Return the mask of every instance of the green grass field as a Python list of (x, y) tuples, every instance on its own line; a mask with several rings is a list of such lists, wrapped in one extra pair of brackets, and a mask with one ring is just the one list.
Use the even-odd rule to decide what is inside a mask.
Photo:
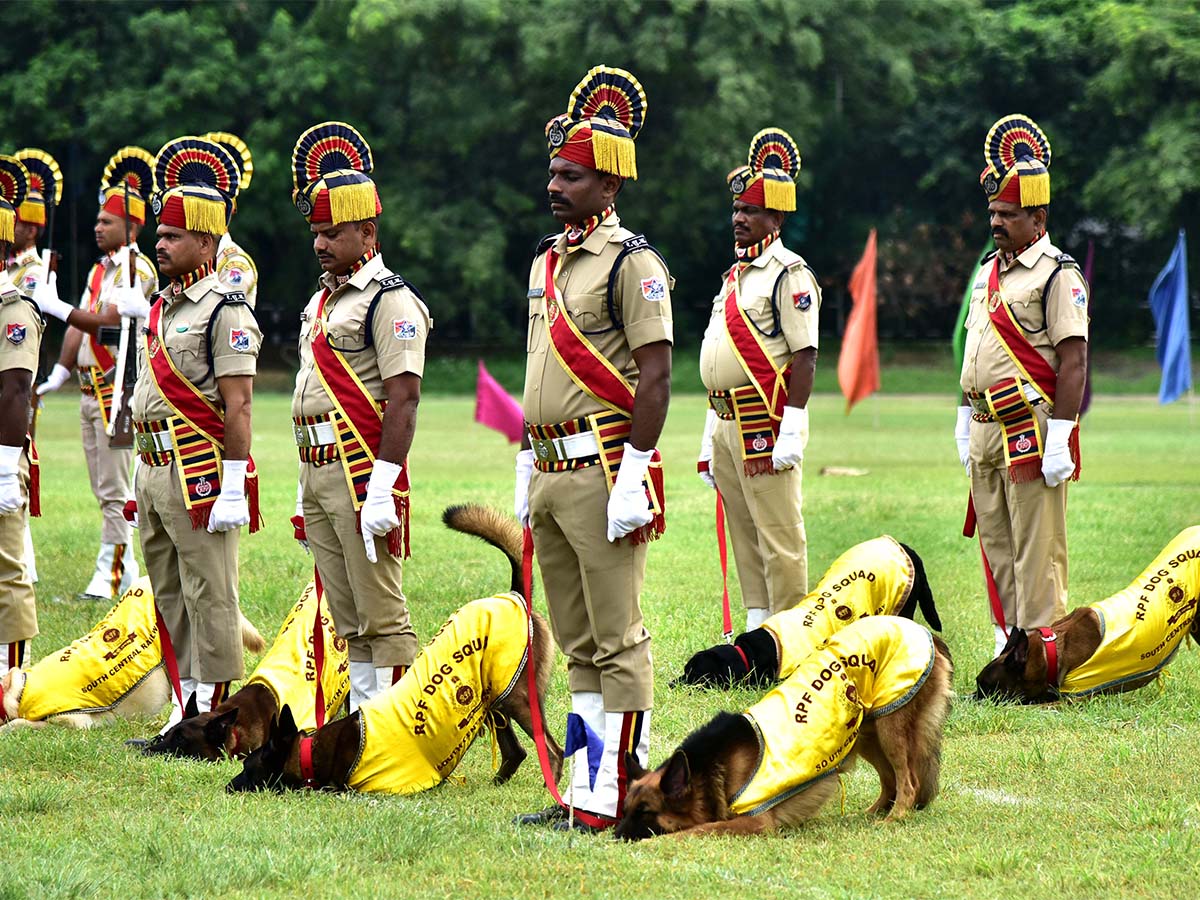
[[(804, 827), (775, 837), (679, 841), (665, 838), (634, 845), (510, 826), (511, 815), (544, 806), (547, 796), (532, 758), (505, 788), (490, 785), (491, 757), (486, 736), (468, 753), (453, 782), (411, 799), (311, 794), (227, 796), (222, 788), (239, 766), (143, 758), (122, 747), (123, 739), (151, 734), (158, 722), (125, 723), (86, 734), (51, 728), (0, 735), (0, 814), (5, 844), (0, 897), (556, 897), (821, 897), (1183, 896), (1195, 889), (1200, 849), (1200, 664), (1189, 642), (1158, 687), (1061, 707), (996, 707), (957, 700), (947, 727), (941, 795), (930, 808), (897, 825), (879, 825), (862, 815), (879, 788), (873, 770), (864, 763), (844, 779), (845, 794)], [(953, 443), (954, 402), (943, 396), (873, 396), (846, 418), (840, 397), (823, 393), (812, 400), (812, 436), (806, 457), (805, 506), (812, 582), (844, 548), (888, 532), (923, 555), (956, 663), (955, 690), (967, 696), (992, 647), (976, 544), (959, 536), (967, 487)], [(1091, 602), (1124, 587), (1179, 530), (1200, 520), (1199, 423), (1185, 402), (1161, 408), (1150, 398), (1101, 396), (1083, 424), (1084, 479), (1070, 490), (1071, 606)], [(693, 473), (704, 402), (696, 395), (675, 397), (661, 446), (668, 465), (669, 531), (651, 550), (643, 604), (653, 639), (657, 681), (650, 757), (657, 765), (686, 734), (721, 708), (742, 709), (756, 698), (751, 692), (714, 693), (668, 687), (690, 653), (720, 639), (720, 585), (713, 530), (713, 496)], [(494, 550), (443, 528), (439, 513), (448, 504), (472, 500), (511, 509), (513, 448), (472, 421), (471, 397), (431, 397), (422, 405), (413, 462), (415, 534), (404, 586), (423, 640), (457, 605), (507, 586), (507, 568)], [(88, 630), (105, 608), (73, 599), (87, 582), (100, 520), (87, 486), (73, 399), (54, 396), (41, 417), (44, 517), (33, 524), (40, 572), (38, 658)], [(254, 451), (262, 476), (267, 528), (242, 542), (241, 587), (244, 610), (270, 636), (311, 571), (311, 560), (290, 540), (295, 468), (285, 395), (256, 396)], [(560, 733), (568, 705), (564, 664), (559, 660), (546, 715)], [(866, 477), (820, 477), (828, 465), (866, 468)]]

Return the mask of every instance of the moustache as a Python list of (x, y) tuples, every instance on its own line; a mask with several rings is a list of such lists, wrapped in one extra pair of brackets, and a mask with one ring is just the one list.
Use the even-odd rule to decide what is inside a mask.
[(557, 204), (569, 207), (570, 203), (562, 194), (550, 194), (547, 201), (551, 204)]

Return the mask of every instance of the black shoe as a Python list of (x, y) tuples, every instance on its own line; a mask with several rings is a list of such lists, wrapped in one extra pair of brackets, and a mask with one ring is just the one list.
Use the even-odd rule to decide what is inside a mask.
[(149, 739), (129, 739), (124, 742), (124, 746), (140, 751), (144, 751), (147, 746), (151, 743)]
[(563, 820), (556, 822), (551, 826), (553, 830), (563, 832), (574, 831), (589, 834), (599, 834), (605, 832), (615, 824), (611, 822), (601, 825), (590, 825), (585, 823), (578, 818), (571, 820), (564, 816)]
[(518, 815), (512, 820), (514, 825), (547, 825), (567, 819), (567, 809), (559, 805), (554, 805), (536, 812)]

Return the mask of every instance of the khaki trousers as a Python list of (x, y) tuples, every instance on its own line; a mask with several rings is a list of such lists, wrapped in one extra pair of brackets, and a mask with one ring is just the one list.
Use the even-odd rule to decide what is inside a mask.
[(601, 692), (606, 712), (638, 711), (651, 709), (653, 688), (649, 634), (644, 627), (639, 597), (644, 578), (647, 545), (635, 545), (626, 537), (613, 544), (606, 539), (608, 488), (603, 468), (597, 465), (572, 471), (549, 473), (534, 471), (530, 484), (529, 507), (537, 557), (555, 639), (568, 659), (568, 677), (571, 692)]
[(19, 477), (26, 502), (18, 511), (0, 517), (0, 645), (32, 639), (38, 634), (38, 628), (34, 590), (24, 560), (24, 531), (29, 518), (28, 495), (29, 463), (27, 450), (21, 454)]
[(402, 561), (388, 553), (385, 539), (375, 539), (377, 562), (373, 564), (367, 559), (362, 536), (356, 530), (357, 519), (341, 461), (337, 461), (321, 466), (301, 465), (305, 531), (329, 604), (337, 634), (347, 641), (350, 661), (371, 662), (374, 667), (412, 666), (418, 650), (418, 641), (410, 619), (402, 586)]
[[(970, 429), (971, 492), (977, 520), (977, 530), (1000, 596), (1006, 626), (1028, 630), (1048, 626), (1066, 613), (1068, 566), (1066, 530), (1067, 484), (1049, 489), (1041, 478), (1026, 483), (1012, 483), (1005, 465), (1003, 431), (997, 422), (971, 422)], [(1035, 408), (1039, 430), (1044, 440), (1048, 410), (1044, 404)]]
[(194, 530), (185, 506), (175, 461), (165, 466), (139, 466), (135, 488), (139, 520), (139, 533), (145, 564), (158, 607), (169, 633), (178, 663), (179, 676), (203, 683), (229, 682), (243, 678), (244, 668), (238, 599), (238, 556), (239, 530), (210, 534), (203, 525)]
[(82, 395), (80, 413), (82, 442), (92, 491), (99, 503), (103, 518), (100, 542), (105, 543), (130, 545), (132, 528), (123, 515), (124, 506), (130, 495), (132, 449), (111, 449), (101, 416), (99, 402), (94, 396)]
[(768, 609), (773, 614), (791, 608), (808, 593), (807, 542), (802, 512), (802, 468), (798, 466), (784, 471), (750, 477), (745, 474), (742, 457), (742, 440), (736, 421), (718, 420), (713, 433), (713, 451), (710, 470), (721, 493), (744, 606), (748, 609)]

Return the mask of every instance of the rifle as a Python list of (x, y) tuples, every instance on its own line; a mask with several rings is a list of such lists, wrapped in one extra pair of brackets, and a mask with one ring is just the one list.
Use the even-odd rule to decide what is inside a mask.
[[(58, 255), (53, 249), (53, 237), (54, 219), (56, 207), (54, 189), (49, 189), (44, 199), (47, 210), (46, 243), (42, 253), (43, 279), (48, 281), (51, 274), (57, 272)], [(40, 413), (45, 403), (35, 390), (31, 390), (31, 409), (29, 427), (30, 440), (35, 439)]]
[[(137, 377), (136, 344), (136, 318), (124, 317), (121, 324), (114, 378), (112, 407), (107, 431), (110, 448), (125, 449), (133, 446), (132, 402), (133, 388)], [(137, 249), (131, 242), (131, 228), (129, 216), (129, 183), (127, 179), (124, 183), (125, 231), (129, 287), (137, 287), (136, 261)]]

